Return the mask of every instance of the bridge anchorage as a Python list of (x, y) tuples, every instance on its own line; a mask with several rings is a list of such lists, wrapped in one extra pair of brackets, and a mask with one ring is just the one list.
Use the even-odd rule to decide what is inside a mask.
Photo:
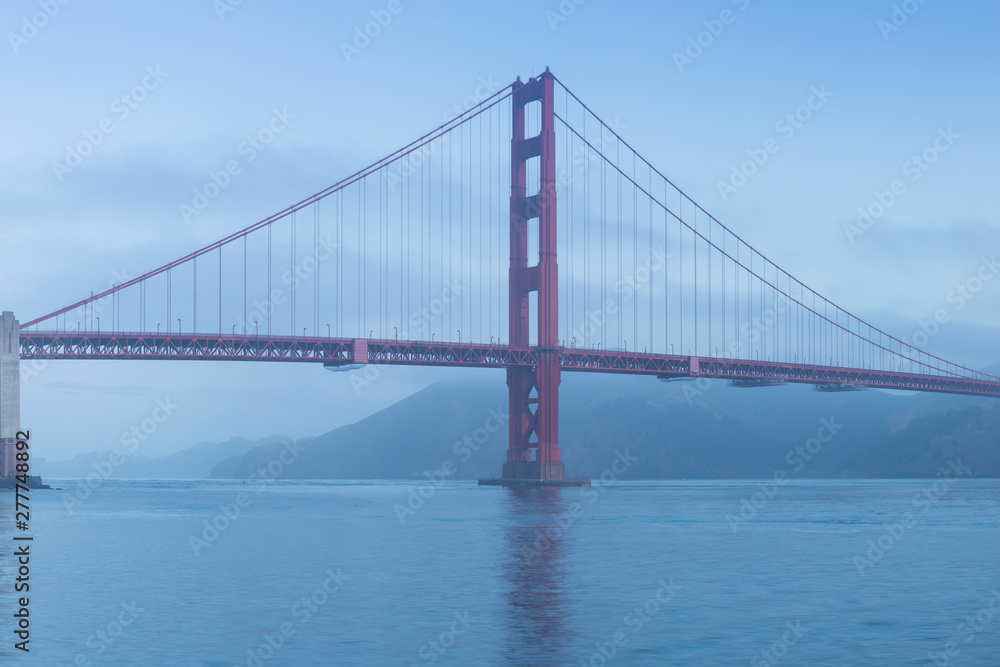
[(768, 259), (678, 188), (546, 69), (543, 74), (505, 87), (416, 140), (299, 202), (167, 264), (20, 325), (9, 312), (0, 321), (0, 477), (11, 474), (19, 414), (19, 364), (21, 359), (255, 361), (321, 364), (329, 369), (365, 374), (373, 364), (505, 369), (510, 413), (508, 447), (500, 479), (479, 480), (482, 485), (553, 486), (589, 485), (591, 480), (567, 478), (559, 442), (559, 390), (563, 371), (653, 376), (666, 382), (720, 380), (748, 390), (801, 382), (828, 393), (878, 388), (1000, 397), (1000, 377), (948, 362), (883, 331), (829, 301)]
[(13, 476), (17, 470), (15, 460), (17, 435), (20, 430), (20, 360), (18, 323), (12, 312), (7, 311), (0, 314), (0, 478)]

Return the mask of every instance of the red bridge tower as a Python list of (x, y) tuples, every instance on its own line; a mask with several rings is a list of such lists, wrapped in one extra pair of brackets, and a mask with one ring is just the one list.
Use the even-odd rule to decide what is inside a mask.
[[(511, 149), (509, 308), (510, 343), (512, 347), (530, 347), (531, 319), (530, 294), (537, 291), (537, 343), (539, 361), (536, 367), (512, 366), (507, 368), (510, 413), (509, 446), (501, 480), (483, 480), (497, 484), (552, 485), (588, 485), (590, 480), (567, 480), (558, 441), (560, 366), (558, 332), (558, 291), (554, 87), (554, 78), (547, 68), (545, 73), (524, 83), (515, 81), (512, 99), (513, 127)], [(541, 129), (537, 136), (526, 137), (526, 107), (533, 102), (540, 103)], [(528, 266), (528, 239), (536, 225), (539, 254), (537, 264)], [(529, 191), (527, 180), (528, 161), (538, 159), (539, 183)]]

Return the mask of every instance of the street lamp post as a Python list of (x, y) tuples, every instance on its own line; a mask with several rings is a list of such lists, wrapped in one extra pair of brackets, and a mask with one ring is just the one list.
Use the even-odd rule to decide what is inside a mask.
[(96, 317), (97, 325), (97, 331), (99, 334), (100, 330), (100, 317), (98, 316)]

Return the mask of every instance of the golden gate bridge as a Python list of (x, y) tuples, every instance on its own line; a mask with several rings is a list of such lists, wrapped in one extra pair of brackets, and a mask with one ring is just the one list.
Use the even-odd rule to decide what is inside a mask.
[(4, 312), (0, 335), (0, 441), (12, 452), (19, 414), (18, 362), (22, 359), (197, 360), (303, 362), (339, 369), (378, 364), (506, 369), (511, 414), (507, 458), (497, 483), (536, 485), (588, 483), (567, 478), (559, 447), (559, 386), (562, 371), (637, 374), (665, 379), (719, 378), (743, 387), (805, 382), (828, 392), (877, 387), (1000, 397), (1000, 378), (928, 354), (836, 305), (782, 269), (715, 218), (650, 163), (548, 70), (524, 83), (519, 79), (414, 141), (319, 192), (185, 256), (21, 324)]

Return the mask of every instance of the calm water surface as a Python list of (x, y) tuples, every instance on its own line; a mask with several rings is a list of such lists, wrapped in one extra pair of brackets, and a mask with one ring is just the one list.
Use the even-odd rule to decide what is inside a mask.
[[(623, 483), (590, 489), (509, 490), (452, 481), (433, 488), (405, 482), (277, 482), (257, 487), (229, 481), (108, 481), (70, 513), (65, 502), (79, 481), (57, 480), (63, 490), (32, 494), (31, 662), (46, 665), (939, 665), (1000, 665), (1000, 609), (1000, 480), (960, 480), (934, 489), (934, 481), (793, 481), (768, 498), (755, 481)], [(3, 621), (0, 661), (12, 661), (10, 621)], [(1, 536), (10, 544), (10, 495), (0, 509)], [(9, 619), (14, 595), (6, 584), (0, 595), (3, 617)], [(13, 562), (2, 560), (3, 581), (11, 582)]]

